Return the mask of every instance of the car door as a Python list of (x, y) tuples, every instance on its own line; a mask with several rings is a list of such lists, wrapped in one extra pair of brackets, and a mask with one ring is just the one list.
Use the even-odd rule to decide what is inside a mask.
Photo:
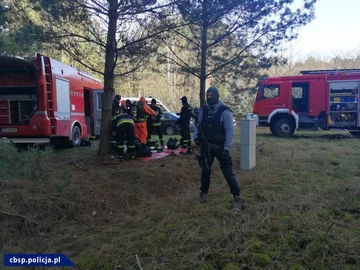
[(170, 124), (171, 120), (171, 115), (167, 113), (163, 113), (162, 117), (161, 118), (161, 127), (164, 129)]

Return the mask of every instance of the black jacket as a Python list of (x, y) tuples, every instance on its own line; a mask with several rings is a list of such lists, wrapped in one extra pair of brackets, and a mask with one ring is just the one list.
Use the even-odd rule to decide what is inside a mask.
[(190, 123), (190, 119), (192, 116), (192, 110), (191, 106), (187, 103), (186, 103), (182, 106), (180, 114), (179, 123), (181, 125), (189, 125)]
[(161, 109), (159, 106), (154, 106), (156, 107), (150, 107), (155, 113), (156, 114), (152, 120), (151, 119), (152, 124), (159, 125), (157, 124), (161, 123), (162, 110)]
[(120, 113), (120, 107), (119, 103), (115, 100), (113, 100), (112, 105), (112, 116), (114, 116)]

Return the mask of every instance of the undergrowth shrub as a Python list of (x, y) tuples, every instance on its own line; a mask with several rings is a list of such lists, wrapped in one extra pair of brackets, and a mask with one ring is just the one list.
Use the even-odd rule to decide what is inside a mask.
[(0, 143), (0, 169), (1, 173), (0, 178), (2, 180), (9, 181), (15, 179), (24, 179), (40, 182), (46, 180), (48, 174), (46, 170), (45, 165), (52, 151), (50, 147), (41, 148), (31, 147), (21, 150), (18, 149), (12, 145), (7, 143)]

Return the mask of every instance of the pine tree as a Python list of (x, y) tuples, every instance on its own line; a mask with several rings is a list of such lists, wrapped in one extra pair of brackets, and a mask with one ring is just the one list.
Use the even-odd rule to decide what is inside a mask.
[[(175, 34), (187, 41), (187, 46), (191, 54), (192, 61), (190, 62), (183, 58), (174, 51), (172, 57), (162, 54), (164, 58), (170, 58), (185, 71), (199, 78), (200, 82), (199, 98), (202, 107), (205, 103), (205, 97), (206, 79), (218, 72), (225, 69), (229, 72), (241, 73), (249, 69), (269, 67), (276, 59), (267, 55), (272, 52), (277, 52), (277, 48), (281, 42), (288, 41), (296, 38), (296, 29), (310, 22), (314, 15), (314, 6), (315, 0), (303, 0), (303, 8), (292, 10), (292, 0), (178, 0), (176, 2), (179, 13), (186, 24), (183, 29), (174, 29)], [(170, 49), (172, 45), (171, 40), (167, 40)]]

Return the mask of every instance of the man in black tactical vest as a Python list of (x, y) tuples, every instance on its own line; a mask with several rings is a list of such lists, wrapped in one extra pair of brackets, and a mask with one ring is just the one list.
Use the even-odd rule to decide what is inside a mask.
[(198, 162), (202, 170), (201, 176), (200, 199), (201, 202), (206, 202), (210, 183), (211, 168), (215, 157), (219, 160), (222, 172), (230, 188), (230, 191), (233, 196), (232, 209), (235, 213), (241, 210), (240, 188), (232, 167), (232, 160), (229, 152), (231, 148), (234, 135), (233, 118), (231, 110), (220, 101), (219, 100), (219, 90), (215, 87), (210, 87), (206, 93), (207, 103), (199, 113), (198, 122), (194, 132), (194, 140), (196, 144), (201, 146), (200, 150), (200, 154), (197, 155)]

